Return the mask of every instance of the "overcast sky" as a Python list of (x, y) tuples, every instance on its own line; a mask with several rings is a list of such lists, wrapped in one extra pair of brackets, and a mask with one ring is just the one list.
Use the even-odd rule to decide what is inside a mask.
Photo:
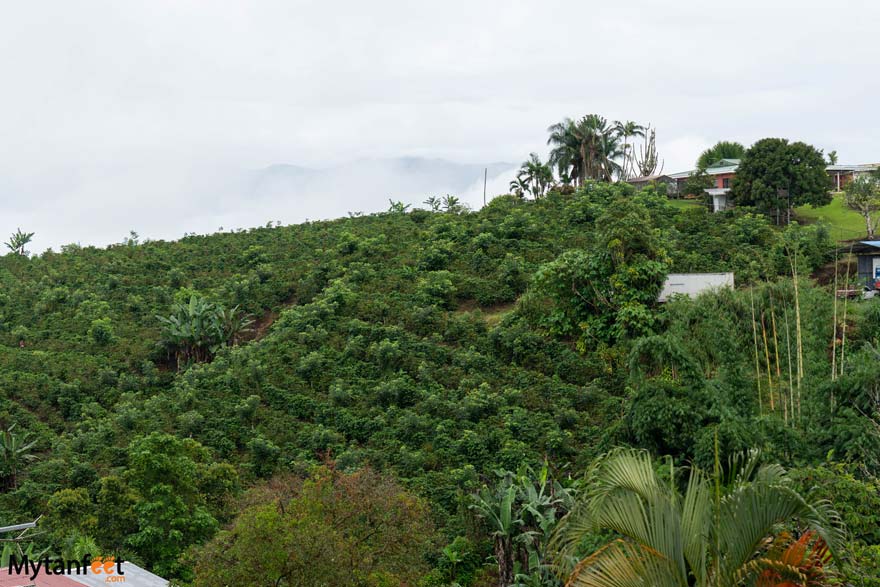
[[(57, 2), (4, 2), (0, 22), (0, 237), (19, 227), (37, 232), (31, 251), (71, 242), (102, 244), (119, 241), (131, 228), (150, 238), (176, 238), (186, 231), (213, 231), (221, 221), (241, 227), (276, 219), (286, 223), (344, 213), (315, 202), (257, 209), (239, 192), (241, 173), (280, 163), (325, 167), (360, 159), (408, 156), (436, 157), (463, 163), (524, 160), (531, 150), (545, 155), (546, 126), (564, 117), (594, 113), (655, 124), (666, 172), (689, 168), (700, 150), (723, 138), (750, 143), (763, 136), (786, 136), (838, 151), (842, 163), (880, 161), (876, 106), (880, 87), (880, 2), (668, 1), (489, 2), (445, 0), (441, 2), (161, 1)], [(388, 205), (385, 197), (373, 207), (358, 199), (356, 209), (380, 209)], [(363, 193), (393, 192), (392, 186), (374, 186)]]

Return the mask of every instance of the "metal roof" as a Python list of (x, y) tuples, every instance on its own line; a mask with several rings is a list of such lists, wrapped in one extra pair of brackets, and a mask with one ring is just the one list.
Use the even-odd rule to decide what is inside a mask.
[[(119, 584), (128, 587), (167, 587), (169, 582), (128, 561), (124, 561), (122, 565), (123, 575), (111, 574), (94, 574), (90, 572), (84, 575), (77, 575), (75, 569), (72, 574), (52, 575), (42, 572), (38, 573), (33, 581), (28, 578), (32, 571), (24, 571), (20, 574), (0, 571), (0, 587), (105, 587), (109, 584)], [(120, 581), (120, 576), (125, 581)]]
[(880, 164), (857, 164), (851, 165), (837, 164), (835, 165), (828, 165), (826, 168), (827, 171), (835, 171), (858, 172), (868, 172), (877, 170)]
[(735, 158), (725, 158), (717, 161), (710, 165), (707, 169), (710, 169), (714, 167), (737, 166), (741, 163), (741, 159)]
[[(740, 159), (722, 159), (704, 170), (706, 174), (711, 176), (729, 173), (735, 173), (740, 163)], [(868, 172), (880, 169), (880, 163), (871, 163), (873, 164), (837, 165), (826, 165), (826, 171), (831, 172)], [(667, 174), (672, 179), (683, 179), (694, 175), (699, 170), (691, 170)]]
[[(119, 584), (129, 587), (168, 587), (168, 581), (128, 561), (123, 561), (122, 566), (125, 580)], [(70, 575), (69, 578), (79, 584), (89, 587), (107, 587), (109, 577), (120, 577), (116, 575), (90, 574), (86, 575)]]
[(644, 176), (636, 177), (625, 180), (630, 183), (639, 183), (644, 182), (657, 181), (665, 178), (669, 179), (669, 176), (664, 174), (655, 174), (657, 175)]

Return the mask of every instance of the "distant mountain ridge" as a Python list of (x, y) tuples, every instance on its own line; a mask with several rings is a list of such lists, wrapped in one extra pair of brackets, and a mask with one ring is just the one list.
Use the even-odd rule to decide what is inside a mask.
[(517, 168), (516, 163), (494, 162), (486, 164), (464, 164), (436, 158), (400, 157), (391, 158), (361, 159), (325, 168), (314, 168), (291, 164), (276, 164), (251, 172), (246, 182), (245, 191), (249, 198), (259, 200), (279, 197), (311, 199), (319, 198), (328, 206), (345, 194), (350, 205), (352, 196), (365, 204), (386, 204), (388, 198), (416, 203), (431, 195), (442, 195), (448, 193), (459, 196), (482, 185), (484, 170), (488, 170), (488, 180)]

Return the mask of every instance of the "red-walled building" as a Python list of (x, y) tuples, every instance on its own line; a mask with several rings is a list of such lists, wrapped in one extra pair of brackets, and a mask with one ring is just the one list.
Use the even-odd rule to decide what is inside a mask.
[[(705, 190), (712, 198), (713, 211), (721, 211), (732, 206), (729, 193), (740, 159), (722, 159), (710, 166), (704, 172), (713, 179), (713, 186)], [(868, 173), (875, 172), (880, 168), (880, 164), (840, 165), (836, 164), (825, 167), (832, 180), (834, 191), (840, 191), (855, 178)], [(670, 181), (669, 194), (681, 197), (694, 196), (699, 194), (684, 194), (684, 185), (688, 178), (697, 173), (697, 169), (662, 176)], [(643, 178), (636, 178), (633, 182)]]

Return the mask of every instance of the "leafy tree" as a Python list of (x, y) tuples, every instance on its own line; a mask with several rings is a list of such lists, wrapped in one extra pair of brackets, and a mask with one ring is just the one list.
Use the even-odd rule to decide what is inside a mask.
[(426, 504), (403, 489), (392, 479), (369, 470), (347, 474), (321, 467), (307, 480), (299, 484), (288, 479), (279, 481), (281, 492), (270, 488), (236, 518), (230, 530), (223, 531), (196, 553), (194, 585), (198, 587), (220, 587), (226, 585), (300, 585), (304, 587), (330, 585), (353, 587), (414, 584), (425, 571), (424, 555), (434, 536)]
[(839, 159), (838, 154), (836, 150), (833, 150), (828, 153), (828, 163), (831, 165), (835, 165), (837, 164)]
[(126, 480), (138, 493), (140, 498), (134, 508), (138, 529), (126, 537), (127, 544), (134, 548), (142, 558), (161, 574), (176, 576), (183, 572), (177, 561), (180, 553), (189, 546), (209, 538), (217, 530), (217, 522), (206, 506), (206, 495), (198, 483), (207, 470), (208, 452), (194, 440), (181, 440), (171, 435), (154, 432), (149, 435), (133, 440), (129, 448), (129, 467), (126, 473)]
[(32, 240), (35, 233), (27, 233), (18, 228), (10, 237), (9, 241), (4, 243), (11, 252), (18, 255), (25, 256), (28, 254), (25, 248)]
[(113, 341), (114, 335), (112, 321), (108, 318), (102, 318), (93, 320), (87, 334), (98, 346), (105, 346)]
[(682, 195), (689, 196), (702, 196), (707, 189), (711, 188), (714, 184), (712, 176), (708, 175), (704, 170), (698, 169), (695, 173), (689, 176), (685, 182), (682, 189)]
[(874, 236), (878, 221), (877, 217), (872, 217), (880, 208), (880, 178), (873, 175), (863, 175), (853, 179), (846, 187), (844, 195), (844, 201), (847, 207), (858, 212), (863, 218), (865, 222), (867, 235), (869, 238)]
[(826, 162), (821, 152), (814, 147), (802, 142), (789, 143), (786, 139), (766, 138), (758, 141), (748, 149), (742, 159), (732, 184), (732, 194), (736, 204), (748, 206), (754, 206), (764, 213), (774, 217), (777, 225), (790, 220), (791, 208), (808, 204), (815, 206), (827, 205), (831, 200), (831, 181), (826, 171)]
[[(776, 571), (799, 573), (799, 568), (786, 568), (783, 555), (794, 539), (779, 531), (785, 525), (812, 530), (816, 537), (803, 547), (820, 553), (826, 545), (835, 553), (845, 535), (838, 515), (826, 501), (811, 501), (797, 492), (784, 469), (777, 465), (761, 465), (755, 453), (733, 461), (725, 474), (717, 463), (711, 474), (692, 466), (687, 471), (683, 493), (676, 488), (679, 480), (670, 468), (668, 479), (660, 478), (648, 453), (629, 449), (618, 449), (601, 458), (588, 473), (585, 492), (569, 515), (558, 526), (553, 543), (561, 570), (570, 575), (568, 585), (581, 586), (633, 585), (731, 587), (761, 580)], [(616, 535), (612, 541), (586, 557), (578, 551), (583, 540), (601, 531), (611, 531)]]
[(637, 200), (619, 198), (610, 203), (607, 209), (596, 221), (596, 241), (589, 250), (570, 250), (540, 268), (535, 277), (533, 294), (551, 298), (554, 307), (542, 321), (551, 332), (565, 336), (580, 333), (581, 348), (591, 348), (593, 344), (648, 333), (653, 329), (654, 319), (650, 310), (655, 304), (667, 271), (668, 258), (659, 241), (657, 232), (645, 221), (649, 215), (644, 205)]
[(696, 162), (696, 166), (697, 170), (704, 170), (721, 159), (742, 159), (746, 152), (745, 148), (742, 144), (732, 141), (719, 141), (713, 146), (703, 151), (698, 158)]

